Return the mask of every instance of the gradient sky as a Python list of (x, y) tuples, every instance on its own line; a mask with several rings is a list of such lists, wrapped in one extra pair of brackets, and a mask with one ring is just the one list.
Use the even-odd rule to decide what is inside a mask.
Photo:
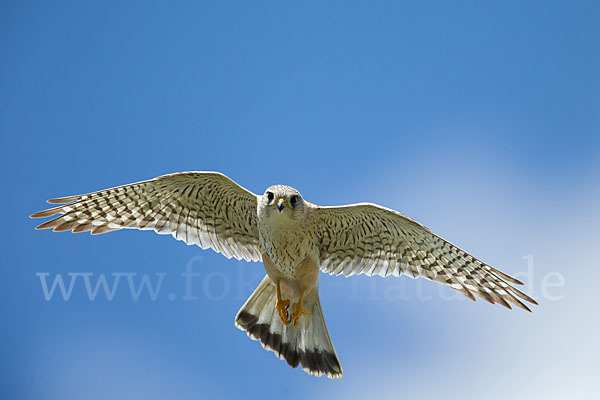
[[(14, 2), (0, 5), (0, 154), (3, 217), (0, 292), (0, 397), (14, 399), (152, 399), (265, 398), (304, 399), (319, 396), (354, 398), (589, 398), (600, 395), (599, 371), (598, 256), (600, 204), (600, 7), (597, 1), (425, 1), (408, 3), (392, 1), (230, 1), (214, 2), (101, 1)], [(345, 370), (342, 380), (317, 379), (289, 367), (233, 326), (234, 316), (264, 274), (261, 264), (246, 264), (148, 232), (122, 231), (96, 237), (32, 230), (37, 223), (26, 216), (45, 207), (48, 198), (93, 191), (183, 170), (219, 170), (258, 194), (271, 184), (284, 183), (298, 188), (307, 200), (324, 206), (370, 200), (401, 211), (476, 256), (527, 282), (525, 290), (541, 303), (530, 313), (463, 299), (435, 283), (407, 278), (321, 277), (321, 299), (330, 334)], [(101, 292), (91, 302), (79, 277), (67, 302), (57, 293), (46, 302), (38, 273), (48, 273), (48, 279), (74, 272), (90, 272), (93, 285), (100, 274), (127, 273), (148, 274), (154, 284), (157, 273), (166, 275), (155, 301), (144, 291), (135, 302), (123, 277), (111, 302)], [(192, 279), (194, 300), (184, 300), (186, 265), (201, 275)]]

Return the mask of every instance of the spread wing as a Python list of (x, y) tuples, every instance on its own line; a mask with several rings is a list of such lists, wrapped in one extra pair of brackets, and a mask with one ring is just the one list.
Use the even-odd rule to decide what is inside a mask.
[(239, 260), (256, 261), (261, 260), (258, 237), (257, 214), (257, 196), (237, 184), (225, 175), (214, 172), (185, 172), (166, 175), (149, 180), (86, 194), (48, 200), (49, 203), (63, 205), (33, 214), (32, 218), (49, 217), (57, 214), (61, 215), (40, 225), (36, 229), (52, 228), (56, 231), (91, 232), (97, 234), (125, 228), (152, 230), (160, 234), (170, 234), (178, 240), (197, 245), (204, 249), (211, 248), (229, 258), (233, 257)]
[(510, 285), (523, 283), (486, 264), (433, 233), (429, 229), (396, 211), (373, 204), (363, 203), (353, 205), (334, 207), (320, 207), (316, 210), (319, 219), (321, 236), (321, 269), (325, 272), (336, 275), (343, 274), (347, 276), (361, 274), (385, 276), (406, 274), (414, 278), (421, 276), (447, 285), (461, 292), (470, 299), (475, 300), (473, 293), (491, 303), (498, 303), (511, 309), (510, 303), (530, 311), (518, 298), (536, 304), (535, 300)]

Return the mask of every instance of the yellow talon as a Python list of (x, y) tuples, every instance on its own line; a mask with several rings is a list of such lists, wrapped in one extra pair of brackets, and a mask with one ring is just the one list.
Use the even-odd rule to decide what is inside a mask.
[(296, 329), (298, 328), (301, 317), (303, 315), (309, 316), (310, 315), (307, 310), (302, 307), (303, 300), (304, 294), (304, 290), (303, 290), (300, 297), (298, 302), (294, 304), (292, 316), (290, 322), (294, 322), (294, 328)]
[(282, 300), (281, 295), (280, 288), (280, 284), (278, 281), (277, 286), (277, 298), (275, 306), (276, 311), (277, 310), (280, 317), (282, 321), (286, 326), (290, 324), (289, 315), (287, 309), (290, 303), (290, 300)]

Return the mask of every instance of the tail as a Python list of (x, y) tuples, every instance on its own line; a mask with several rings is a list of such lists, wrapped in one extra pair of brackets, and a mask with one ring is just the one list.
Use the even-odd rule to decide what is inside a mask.
[(235, 320), (236, 327), (246, 332), (250, 338), (260, 341), (264, 348), (274, 352), (278, 358), (286, 361), (290, 366), (294, 368), (301, 364), (304, 371), (310, 374), (318, 376), (326, 375), (330, 378), (340, 378), (342, 374), (342, 368), (328, 333), (317, 292), (313, 299), (305, 298), (304, 307), (310, 315), (301, 317), (300, 324), (296, 330), (292, 324), (285, 326), (275, 309), (276, 295), (276, 287), (270, 277), (266, 276), (238, 313)]

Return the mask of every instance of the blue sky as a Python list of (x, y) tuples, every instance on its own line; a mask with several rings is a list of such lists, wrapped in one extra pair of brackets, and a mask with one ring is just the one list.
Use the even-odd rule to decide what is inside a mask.
[[(35, 399), (177, 398), (182, 399), (275, 396), (292, 399), (310, 396), (452, 398), (589, 398), (600, 393), (597, 376), (598, 290), (598, 221), (600, 214), (600, 52), (600, 7), (596, 1), (316, 2), (267, 1), (263, 2), (17, 2), (0, 5), (0, 163), (4, 188), (0, 291), (2, 323), (0, 347), (0, 392), (4, 398)], [(257, 194), (276, 182), (294, 186), (311, 202), (327, 205), (369, 201), (400, 210), (486, 262), (527, 281), (526, 291), (541, 302), (532, 314), (462, 299), (437, 284), (404, 277), (400, 279), (321, 277), (321, 298), (328, 328), (345, 370), (340, 381), (313, 378), (287, 366), (232, 326), (235, 314), (264, 273), (261, 265), (241, 263), (152, 233), (127, 231), (98, 236), (36, 232), (28, 215), (45, 207), (48, 198), (92, 191), (183, 170), (220, 170)], [(124, 275), (110, 302), (101, 290), (93, 302), (87, 296), (82, 276), (76, 279), (68, 302), (57, 292), (46, 301), (39, 275), (46, 272), (49, 284), (58, 274), (91, 273), (92, 286), (101, 274), (128, 274), (136, 285), (145, 273), (155, 285), (158, 274), (165, 274), (155, 301), (144, 291), (133, 301)], [(185, 300), (184, 273), (188, 264), (200, 276), (192, 279), (194, 300)]]

